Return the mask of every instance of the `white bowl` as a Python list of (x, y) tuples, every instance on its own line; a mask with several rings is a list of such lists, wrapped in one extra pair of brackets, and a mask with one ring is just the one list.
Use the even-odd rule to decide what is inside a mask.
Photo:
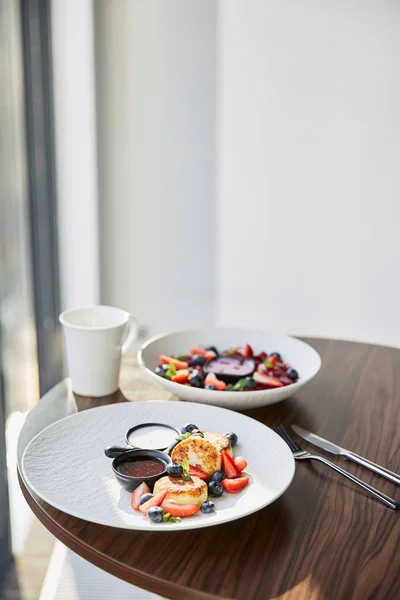
[[(276, 403), (293, 395), (307, 384), (319, 371), (321, 364), (321, 358), (314, 348), (304, 342), (284, 334), (266, 331), (249, 330), (237, 328), (209, 328), (205, 329), (190, 330), (160, 335), (152, 338), (146, 342), (138, 353), (138, 363), (157, 383), (182, 400), (215, 405), (226, 408), (244, 410)], [(159, 363), (159, 355), (177, 356), (187, 354), (193, 346), (207, 346), (214, 345), (220, 351), (239, 346), (243, 347), (246, 343), (250, 344), (256, 354), (262, 351), (270, 353), (275, 351), (281, 353), (283, 359), (299, 372), (299, 381), (290, 385), (274, 389), (244, 392), (232, 392), (208, 390), (186, 386), (170, 381), (159, 376), (154, 371)]]

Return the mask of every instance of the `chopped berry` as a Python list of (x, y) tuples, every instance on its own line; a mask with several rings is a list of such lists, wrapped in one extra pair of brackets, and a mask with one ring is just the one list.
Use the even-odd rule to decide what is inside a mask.
[(160, 365), (162, 366), (158, 366), (155, 370), (155, 373), (161, 377), (165, 378), (166, 371), (166, 367), (164, 365)]
[(247, 477), (239, 477), (241, 478), (231, 479), (225, 479), (221, 484), (224, 490), (229, 493), (236, 493), (240, 491), (245, 488), (248, 484), (249, 482), (249, 478)]
[(244, 458), (239, 456), (234, 459), (236, 465), (240, 471), (244, 471), (245, 470), (247, 466), (247, 462)]
[(181, 464), (177, 463), (173, 463), (167, 466), (167, 474), (172, 477), (178, 477), (182, 476), (183, 472), (183, 468)]
[(273, 356), (277, 358), (275, 359), (281, 360), (281, 354), (278, 352), (274, 352), (269, 356)]
[(193, 372), (189, 377), (189, 382), (192, 387), (202, 388), (204, 384), (204, 378), (201, 374), (197, 372)]
[(215, 471), (211, 478), (211, 481), (215, 481), (220, 482), (224, 479), (226, 478), (226, 473), (220, 470), (219, 471)]
[(183, 434), (187, 433), (191, 433), (193, 430), (198, 429), (197, 425), (193, 424), (187, 424), (182, 427), (181, 432)]
[(248, 344), (247, 343), (244, 347), (243, 351), (242, 353), (245, 358), (252, 358), (253, 356), (253, 351), (252, 347)]
[(206, 385), (204, 389), (211, 390), (215, 390), (217, 389), (215, 385), (211, 384), (207, 385)]
[(238, 437), (235, 433), (231, 432), (229, 432), (224, 434), (224, 435), (230, 442), (232, 447), (234, 447), (237, 445), (238, 441)]
[(162, 507), (166, 513), (173, 517), (186, 517), (190, 516), (194, 514), (201, 508), (197, 505), (189, 504), (181, 505), (177, 504), (174, 500), (166, 498), (162, 503)]
[(150, 489), (148, 485), (144, 482), (142, 482), (133, 492), (131, 498), (131, 506), (133, 510), (138, 510), (140, 505), (140, 499), (144, 494), (149, 493), (150, 493)]
[(211, 501), (206, 501), (201, 505), (200, 510), (205, 514), (209, 514), (215, 511), (215, 504)]
[(293, 381), (295, 381), (299, 378), (298, 373), (295, 369), (292, 368), (288, 370), (287, 374), (289, 378)]
[(139, 505), (141, 505), (148, 501), (149, 500), (155, 496), (151, 493), (146, 493), (141, 496), (139, 501)]
[(159, 523), (163, 522), (164, 510), (159, 506), (154, 506), (150, 508), (149, 508), (147, 512), (147, 517), (148, 515), (149, 520), (155, 523)]
[(206, 360), (205, 356), (204, 356), (201, 354), (196, 354), (191, 358), (192, 365), (200, 365), (200, 366), (204, 365), (204, 364)]
[(223, 494), (224, 490), (224, 489), (221, 482), (215, 481), (211, 481), (208, 485), (208, 491), (210, 496), (215, 497), (219, 497)]
[(205, 481), (207, 478), (207, 474), (199, 468), (195, 466), (189, 465), (189, 475), (192, 476), (196, 476), (200, 478), (201, 480)]
[(194, 429), (191, 431), (191, 435), (193, 436), (197, 436), (195, 435), (199, 436), (204, 437), (204, 435), (202, 431), (198, 429)]

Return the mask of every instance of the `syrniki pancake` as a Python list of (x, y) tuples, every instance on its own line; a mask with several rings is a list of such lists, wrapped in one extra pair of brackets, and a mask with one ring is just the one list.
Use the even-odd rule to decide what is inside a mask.
[(199, 506), (208, 499), (207, 484), (196, 476), (192, 476), (190, 481), (186, 481), (180, 477), (176, 477), (164, 476), (155, 483), (154, 490), (155, 495), (167, 489), (168, 491), (166, 498), (175, 500), (179, 505), (194, 504)]
[(231, 444), (227, 437), (219, 433), (213, 432), (204, 431), (204, 439), (205, 439), (213, 444), (219, 452), (225, 451), (232, 456), (233, 455), (232, 448)]
[(208, 477), (212, 476), (214, 472), (221, 469), (221, 459), (219, 450), (215, 446), (215, 445), (206, 439), (198, 436), (193, 436), (180, 442), (172, 451), (171, 456), (173, 462), (182, 463), (183, 460), (187, 460), (190, 465), (197, 467), (204, 471)]

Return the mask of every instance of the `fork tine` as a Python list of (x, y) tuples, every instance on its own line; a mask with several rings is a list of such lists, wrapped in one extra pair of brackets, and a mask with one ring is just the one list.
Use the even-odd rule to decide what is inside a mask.
[(283, 440), (287, 443), (293, 453), (294, 452), (301, 451), (300, 447), (292, 438), (284, 427), (283, 425), (277, 425), (279, 426), (273, 428), (276, 433), (281, 436)]

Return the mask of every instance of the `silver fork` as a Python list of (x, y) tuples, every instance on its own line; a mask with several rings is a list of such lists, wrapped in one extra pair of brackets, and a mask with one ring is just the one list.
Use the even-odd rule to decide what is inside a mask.
[(312, 459), (323, 463), (355, 483), (385, 504), (394, 510), (398, 510), (400, 508), (400, 504), (391, 498), (340, 467), (323, 457), (318, 455), (312, 454), (304, 450), (295, 442), (282, 425), (272, 428), (288, 445), (292, 452), (295, 459), (298, 460)]

